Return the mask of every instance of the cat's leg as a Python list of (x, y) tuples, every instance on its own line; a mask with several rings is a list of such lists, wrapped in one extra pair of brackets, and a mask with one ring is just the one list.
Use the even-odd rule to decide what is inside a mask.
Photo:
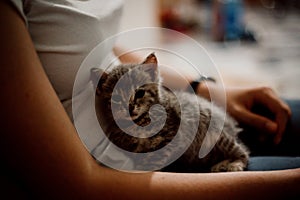
[(226, 172), (227, 170), (227, 168), (230, 162), (229, 160), (225, 160), (223, 161), (218, 163), (211, 168), (211, 172)]
[(217, 148), (225, 155), (226, 160), (223, 161), (214, 165), (211, 169), (212, 172), (231, 171), (243, 171), (247, 166), (249, 157), (249, 153), (246, 147), (242, 144), (238, 143), (236, 139), (233, 137), (226, 135), (222, 135), (219, 140), (217, 144)]
[(224, 161), (218, 163), (211, 168), (211, 172), (230, 172), (239, 171), (243, 171), (245, 167), (245, 164), (240, 160), (236, 160), (232, 162), (233, 161), (228, 160), (224, 160)]

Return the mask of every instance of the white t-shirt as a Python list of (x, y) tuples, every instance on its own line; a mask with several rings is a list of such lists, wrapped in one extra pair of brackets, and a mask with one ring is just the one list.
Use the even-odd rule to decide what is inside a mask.
[[(132, 165), (130, 159), (124, 156), (124, 154), (116, 149), (103, 134), (99, 134), (100, 127), (95, 115), (95, 111), (93, 106), (94, 98), (89, 73), (85, 70), (86, 73), (82, 73), (79, 81), (76, 73), (82, 71), (80, 67), (84, 60), (97, 45), (109, 37), (117, 33), (122, 9), (122, 0), (19, 0), (11, 0), (25, 21), (34, 44), (39, 57), (48, 77), (63, 105), (73, 122), (81, 139), (93, 156), (102, 162), (108, 161), (118, 165)], [(106, 55), (105, 60), (100, 62), (109, 62), (110, 58), (114, 63), (116, 60), (112, 53), (113, 41), (101, 46), (101, 54)], [(75, 78), (76, 78), (75, 86), (78, 81), (81, 89), (77, 96), (72, 95)], [(72, 109), (72, 103), (78, 105)], [(100, 65), (91, 67), (100, 67)], [(97, 60), (95, 63), (100, 64)]]
[[(25, 21), (39, 57), (47, 75), (64, 107), (71, 117), (71, 106), (72, 92), (74, 81), (77, 71), (83, 60), (93, 48), (105, 39), (117, 33), (122, 9), (122, 0), (115, 0), (111, 1), (107, 0), (10, 0), (23, 17)], [(102, 51), (111, 51), (113, 46), (110, 46)]]

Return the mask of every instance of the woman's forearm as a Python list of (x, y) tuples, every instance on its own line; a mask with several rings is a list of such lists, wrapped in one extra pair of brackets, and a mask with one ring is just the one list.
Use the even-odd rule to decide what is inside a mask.
[[(154, 172), (150, 173), (143, 173), (139, 174), (120, 172), (108, 169), (96, 169), (100, 172), (94, 178), (94, 182), (90, 185), (96, 187), (91, 189), (91, 196), (96, 197), (100, 195), (105, 198), (118, 199), (120, 198), (125, 199), (219, 199), (223, 198), (228, 199), (284, 199), (299, 196), (300, 194), (299, 188), (300, 184), (300, 169), (278, 171), (260, 172), (245, 172), (223, 173), (191, 174), (167, 173)], [(97, 187), (100, 179), (105, 184)]]

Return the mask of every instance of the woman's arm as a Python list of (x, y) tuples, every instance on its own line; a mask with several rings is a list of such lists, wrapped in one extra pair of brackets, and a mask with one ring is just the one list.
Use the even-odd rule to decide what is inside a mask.
[(82, 183), (85, 183), (87, 176), (90, 171), (90, 163), (94, 162), (80, 141), (73, 126), (67, 116), (40, 63), (29, 35), (26, 27), (23, 21), (7, 1), (1, 1), (0, 6), (0, 27), (1, 32), (0, 37), (0, 65), (1, 69), (0, 78), (0, 89), (1, 93), (0, 104), (0, 110), (1, 114), (0, 121), (1, 133), (0, 148), (1, 162), (23, 182), (32, 193), (49, 195), (70, 194), (74, 191), (84, 189)]
[[(298, 187), (300, 183), (300, 169), (272, 172), (252, 172), (209, 174), (175, 174), (155, 172), (151, 173), (132, 174), (109, 169), (99, 166), (87, 151), (78, 136), (75, 129), (64, 110), (47, 77), (44, 72), (24, 23), (7, 1), (0, 1), (0, 53), (1, 57), (0, 62), (1, 71), (0, 76), (0, 90), (2, 94), (0, 100), (1, 116), (0, 120), (1, 134), (0, 146), (1, 164), (8, 170), (0, 173), (13, 174), (14, 178), (6, 180), (13, 180), (23, 186), (26, 193), (44, 199), (76, 199), (80, 198), (99, 199), (177, 199), (224, 198), (224, 196), (239, 198), (268, 197), (286, 197), (290, 195), (299, 195)], [(14, 187), (14, 184), (7, 184), (7, 187)], [(1, 184), (5, 184), (5, 179), (1, 179)], [(4, 195), (8, 193), (0, 193)]]

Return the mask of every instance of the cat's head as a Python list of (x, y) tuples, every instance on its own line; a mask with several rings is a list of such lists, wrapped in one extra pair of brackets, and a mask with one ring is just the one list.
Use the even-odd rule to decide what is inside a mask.
[[(114, 111), (114, 115), (119, 119), (135, 120), (148, 113), (152, 105), (159, 103), (159, 98), (160, 78), (158, 68), (157, 59), (153, 52), (145, 60), (145, 61), (139, 64), (123, 64), (114, 68), (109, 72), (104, 72), (99, 69), (92, 69), (92, 80), (97, 80), (93, 82), (96, 87), (96, 95), (103, 100), (107, 104), (107, 108), (110, 110), (112, 105)], [(99, 79), (99, 74), (102, 74), (100, 80)]]

